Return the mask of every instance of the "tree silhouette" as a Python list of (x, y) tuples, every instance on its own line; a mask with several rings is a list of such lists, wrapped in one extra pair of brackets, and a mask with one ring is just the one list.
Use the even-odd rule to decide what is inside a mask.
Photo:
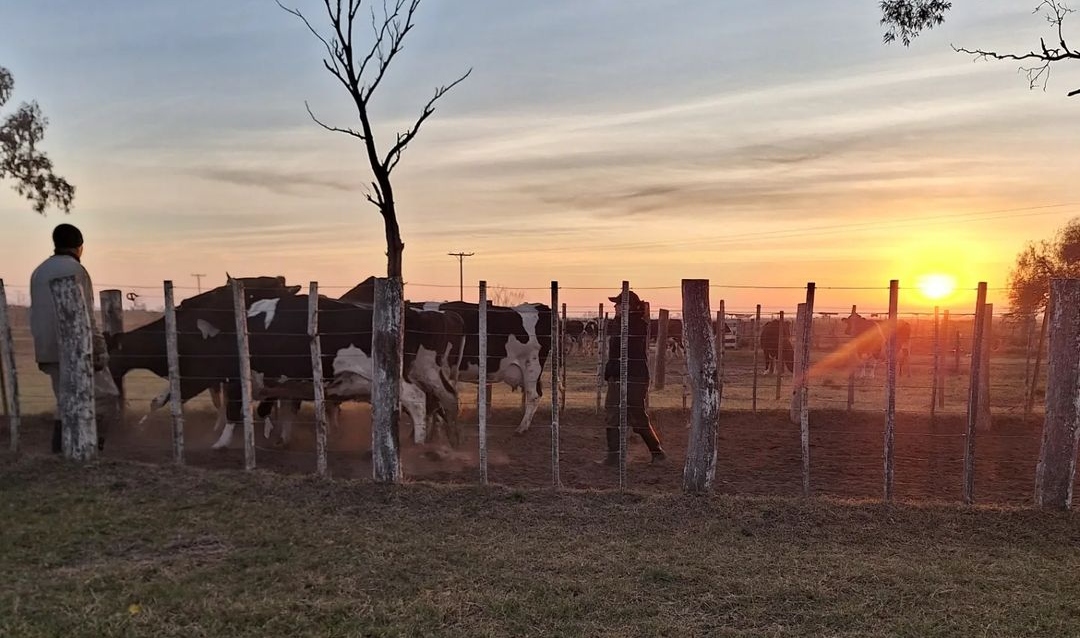
[[(75, 187), (53, 172), (53, 163), (37, 146), (42, 142), (48, 122), (36, 102), (21, 103), (18, 108), (0, 121), (0, 181), (7, 179), (14, 181), (13, 188), (17, 193), (33, 202), (33, 209), (43, 215), (49, 207), (54, 206), (70, 213)], [(8, 69), (0, 66), (0, 107), (6, 106), (14, 90), (14, 77)]]
[[(1001, 52), (977, 48), (973, 49), (953, 46), (954, 51), (971, 55), (978, 59), (1009, 60), (1022, 62), (1019, 71), (1025, 74), (1031, 88), (1041, 87), (1045, 90), (1049, 79), (1052, 65), (1066, 60), (1080, 60), (1080, 50), (1069, 47), (1064, 34), (1064, 20), (1073, 10), (1060, 0), (1042, 0), (1032, 13), (1044, 15), (1053, 32), (1050, 45), (1045, 38), (1040, 38), (1039, 46), (1025, 53)], [(941, 24), (953, 3), (943, 0), (881, 0), (882, 15), (881, 23), (886, 29), (884, 41), (889, 43), (899, 40), (907, 47), (920, 32)], [(1071, 96), (1080, 94), (1080, 88), (1067, 93)]]
[(1015, 264), (1009, 275), (1008, 294), (1011, 308), (1016, 312), (1023, 314), (1034, 314), (1045, 308), (1049, 298), (1050, 280), (1054, 278), (1080, 277), (1080, 216), (1071, 220), (1057, 232), (1053, 239), (1029, 242), (1017, 256)]

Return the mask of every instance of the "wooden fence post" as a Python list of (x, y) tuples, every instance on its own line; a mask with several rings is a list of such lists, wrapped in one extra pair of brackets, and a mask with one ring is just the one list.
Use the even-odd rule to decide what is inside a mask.
[[(123, 297), (121, 291), (116, 289), (101, 290), (99, 296), (101, 316), (102, 320), (101, 327), (103, 334), (107, 336), (123, 334), (124, 330)], [(123, 379), (116, 385), (119, 393), (120, 420), (122, 424), (126, 410), (126, 400)]]
[[(176, 464), (180, 465), (184, 464), (184, 421), (181, 391), (181, 374), (179, 362), (177, 326), (174, 295), (174, 287), (171, 279), (163, 282), (165, 334), (167, 357), (167, 366), (169, 381), (170, 412), (172, 423), (173, 459)], [(104, 310), (105, 296), (103, 292), (102, 301)]]
[(328, 476), (327, 451), (327, 422), (321, 341), (318, 328), (318, 316), (319, 300), (318, 285), (317, 281), (310, 281), (309, 285), (308, 304), (308, 333), (312, 366), (312, 375), (316, 440), (315, 444), (316, 456), (316, 474), (320, 477)]
[(775, 399), (780, 401), (781, 395), (783, 371), (785, 366), (784, 361), (784, 353), (787, 336), (783, 310), (779, 311), (779, 337), (777, 355), (777, 361), (774, 367), (776, 375)]
[(1043, 353), (1045, 349), (1049, 318), (1053, 310), (1053, 297), (1051, 297), (1043, 314), (1038, 342), (1036, 349), (1034, 362), (1032, 370), (1031, 379), (1025, 405), (1024, 418), (1027, 421), (1033, 410), (1035, 395), (1039, 386), (1039, 377), (1040, 369)]
[(711, 324), (708, 280), (683, 279), (682, 284), (683, 310), (682, 316), (684, 341), (687, 354), (686, 362), (693, 392), (691, 426), (684, 468), (683, 489), (691, 493), (703, 493), (710, 489), (715, 475), (717, 454), (717, 431), (720, 403), (716, 356), (715, 334)]
[(889, 288), (889, 302), (887, 326), (886, 357), (887, 368), (886, 391), (886, 420), (884, 436), (883, 456), (884, 468), (884, 502), (892, 502), (894, 495), (894, 451), (897, 368), (897, 347), (896, 334), (898, 323), (898, 296), (899, 284), (898, 280), (891, 280)]
[(653, 387), (657, 390), (663, 390), (666, 383), (666, 343), (668, 338), (669, 320), (669, 309), (661, 308), (658, 315), (657, 344), (654, 360)]
[(807, 282), (806, 297), (802, 327), (801, 356), (801, 370), (798, 384), (800, 397), (799, 414), (803, 479), (803, 497), (810, 497), (810, 456), (809, 433), (809, 373), (811, 369), (810, 353), (813, 330), (813, 320), (816, 286), (815, 282)]
[(974, 440), (978, 416), (980, 371), (982, 360), (982, 335), (985, 318), (987, 286), (985, 282), (980, 282), (978, 286), (975, 317), (973, 331), (972, 345), (971, 368), (969, 379), (967, 422), (964, 453), (964, 471), (962, 496), (964, 504), (972, 504), (974, 500), (974, 473), (975, 453)]
[(487, 415), (488, 369), (488, 340), (487, 311), (488, 307), (487, 292), (487, 283), (482, 279), (479, 283), (479, 295), (478, 318), (479, 322), (478, 337), (478, 349), (479, 366), (477, 407), (478, 413), (478, 431), (480, 478), (481, 485), (488, 485)]
[(761, 339), (761, 304), (756, 305), (754, 324), (753, 349), (752, 393), (752, 412), (757, 413), (758, 385), (758, 378), (759, 374), (758, 363), (758, 353), (761, 348), (760, 337)]
[[(850, 368), (847, 383), (847, 400), (846, 407), (847, 411), (853, 411), (855, 400), (855, 386), (856, 370), (860, 367), (858, 355), (855, 354), (856, 365)], [(856, 315), (857, 306), (852, 304), (850, 316)]]
[(993, 304), (986, 304), (984, 311), (983, 327), (981, 336), (982, 346), (978, 380), (979, 386), (979, 400), (978, 405), (977, 428), (986, 431), (990, 430), (992, 426), (992, 418), (990, 404), (990, 362), (993, 338)]
[(249, 343), (247, 324), (247, 310), (244, 287), (241, 281), (232, 278), (231, 283), (233, 297), (234, 313), (239, 360), (239, 370), (242, 406), (244, 450), (244, 464), (245, 470), (252, 470), (256, 467), (254, 431), (254, 417), (252, 405), (253, 398)]
[(721, 299), (719, 302), (719, 308), (717, 312), (715, 330), (718, 383), (718, 402), (722, 402), (724, 384), (725, 380), (725, 355), (726, 315), (725, 300)]
[(1041, 448), (1036, 477), (1036, 503), (1041, 507), (1063, 509), (1071, 508), (1071, 504), (1076, 465), (1078, 438), (1080, 434), (1080, 350), (1077, 346), (1080, 341), (1080, 279), (1053, 279), (1051, 283), (1051, 318), (1049, 332), (1048, 380), (1046, 394), (1046, 405)]
[(598, 303), (597, 328), (597, 364), (595, 404), (594, 413), (599, 414), (601, 409), (602, 401), (602, 392), (604, 384), (604, 369), (606, 361), (607, 348), (606, 335), (606, 326), (607, 320), (603, 303)]
[[(955, 333), (954, 356), (953, 375), (959, 375), (960, 371), (961, 347), (962, 346), (961, 339), (961, 334), (958, 328)], [(978, 316), (978, 311), (975, 315)]]
[(373, 478), (377, 483), (396, 484), (402, 480), (398, 428), (400, 397), (400, 385), (403, 363), (403, 292), (402, 279), (395, 277), (375, 279), (375, 299), (373, 315), (372, 353), (373, 375), (372, 400), (372, 446)]
[(561, 486), (559, 454), (560, 450), (559, 431), (559, 420), (561, 405), (565, 403), (563, 388), (560, 388), (560, 369), (563, 376), (563, 386), (565, 381), (565, 368), (564, 328), (566, 320), (566, 304), (562, 305), (562, 322), (553, 310), (559, 306), (559, 286), (557, 281), (551, 281), (551, 304), (552, 309), (551, 328), (554, 343), (561, 345), (557, 350), (552, 348), (551, 385), (551, 403), (552, 407), (550, 440), (551, 450), (552, 476), (552, 487), (557, 489)]
[(19, 438), (21, 423), (17, 370), (14, 349), (14, 344), (4, 282), (0, 278), (0, 380), (3, 384), (5, 402), (4, 406), (9, 431), (10, 449), (12, 453), (18, 453), (20, 446)]
[[(558, 405), (559, 412), (565, 411), (566, 397), (567, 363), (568, 357), (565, 330), (567, 322), (567, 304), (562, 302), (562, 310), (561, 323), (558, 328), (559, 340), (561, 347), (559, 359), (560, 364), (559, 371), (560, 372), (558, 381), (561, 385), (559, 392), (560, 399)], [(557, 282), (553, 282), (554, 290), (557, 294)], [(553, 386), (557, 380), (552, 379)], [(554, 308), (557, 306), (552, 306), (554, 316)]]
[(934, 310), (933, 336), (932, 357), (932, 375), (930, 405), (930, 417), (932, 425), (936, 420), (936, 412), (939, 394), (941, 389), (940, 366), (940, 337), (941, 331), (939, 306), (935, 305)]
[[(623, 281), (620, 302), (620, 358), (619, 399), (619, 485), (620, 489), (626, 487), (627, 454), (628, 396), (628, 378), (629, 296), (630, 290), (628, 281)], [(646, 355), (648, 343), (646, 339)]]
[(92, 299), (85, 299), (83, 288), (73, 275), (53, 280), (49, 284), (55, 308), (60, 356), (60, 376), (58, 410), (62, 424), (62, 447), (65, 458), (81, 461), (89, 461), (97, 456), (97, 430), (96, 426), (92, 355), (93, 348), (89, 310)]
[(793, 368), (793, 379), (789, 409), (789, 420), (793, 425), (798, 425), (800, 421), (801, 399), (799, 380), (804, 370), (802, 342), (807, 337), (803, 331), (806, 311), (806, 303), (798, 303), (796, 317), (793, 325), (794, 337)]

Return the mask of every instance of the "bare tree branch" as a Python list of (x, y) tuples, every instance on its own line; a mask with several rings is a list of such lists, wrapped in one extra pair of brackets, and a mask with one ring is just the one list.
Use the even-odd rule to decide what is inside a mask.
[(305, 101), (305, 107), (311, 119), (318, 125), (324, 129), (329, 131), (347, 134), (362, 140), (366, 139), (364, 135), (350, 128), (341, 128), (328, 125), (317, 118), (312, 111), (307, 101)]
[(399, 161), (402, 153), (405, 148), (418, 133), (423, 122), (434, 113), (434, 105), (436, 101), (468, 77), (471, 73), (471, 68), (461, 76), (449, 84), (437, 88), (433, 96), (424, 106), (419, 117), (413, 125), (403, 133), (398, 133), (396, 142), (387, 154), (383, 161), (388, 173), (392, 171)]

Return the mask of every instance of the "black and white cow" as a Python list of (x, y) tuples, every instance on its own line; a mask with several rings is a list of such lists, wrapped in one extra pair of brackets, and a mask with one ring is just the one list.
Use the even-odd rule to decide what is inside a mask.
[[(859, 378), (874, 378), (877, 362), (886, 360), (889, 328), (888, 321), (867, 319), (856, 313), (841, 319), (845, 327), (845, 334), (853, 337), (850, 346), (859, 370)], [(898, 321), (895, 335), (898, 373), (902, 373), (906, 370), (909, 356), (909, 343), (912, 332), (910, 324), (902, 320)]]

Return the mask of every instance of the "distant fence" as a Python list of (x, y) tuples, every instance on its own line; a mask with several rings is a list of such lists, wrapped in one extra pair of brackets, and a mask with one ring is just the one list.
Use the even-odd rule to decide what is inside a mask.
[[(681, 310), (660, 309), (649, 363), (654, 400), (674, 375), (681, 390), (681, 409), (691, 412), (683, 489), (694, 491), (710, 490), (715, 471), (717, 426), (724, 427), (719, 411), (785, 408), (801, 435), (803, 493), (812, 493), (809, 435), (815, 430), (815, 410), (828, 409), (883, 411), (882, 497), (893, 499), (893, 442), (896, 412), (925, 412), (933, 419), (947, 411), (965, 415), (963, 502), (972, 503), (977, 434), (990, 428), (991, 408), (1031, 416), (1040, 393), (1044, 352), (1048, 352), (1046, 429), (1037, 470), (1039, 503), (1060, 507), (1068, 506), (1075, 469), (1077, 416), (1076, 407), (1076, 357), (1052, 344), (1076, 343), (1079, 281), (1055, 282), (1052, 310), (1041, 319), (998, 314), (985, 301), (985, 284), (980, 285), (980, 299), (969, 312), (899, 313), (896, 282), (891, 286), (888, 312), (866, 313), (870, 320), (881, 319), (885, 345), (883, 380), (875, 369), (872, 378), (859, 378), (855, 341), (842, 320), (857, 313), (815, 310), (815, 286), (810, 284), (795, 316), (727, 308), (722, 299), (714, 316), (708, 280), (683, 280)], [(590, 308), (560, 304), (560, 292), (571, 290), (552, 282), (550, 291), (551, 325), (539, 327), (550, 335), (553, 346), (546, 365), (551, 411), (550, 485), (560, 487), (560, 415), (567, 405), (601, 411), (608, 338), (626, 339), (625, 324), (611, 321), (603, 303)], [(94, 434), (92, 380), (82, 362), (87, 361), (85, 327), (75, 321), (71, 334), (65, 333), (65, 395), (78, 398), (61, 402), (65, 454), (73, 458), (92, 459)], [(18, 451), (22, 412), (13, 323), (3, 285), (0, 279), (0, 387), (12, 451)], [(174, 459), (184, 463), (184, 410), (180, 400), (180, 370), (173, 285), (165, 281), (163, 292)], [(490, 388), (482, 382), (477, 389), (478, 480), (488, 482)], [(568, 318), (595, 319), (599, 335), (596, 349), (574, 352), (564, 328)], [(568, 362), (583, 355), (595, 357), (595, 391), (567, 391)], [(251, 383), (246, 341), (247, 309), (240, 289), (234, 287), (234, 313), (244, 387)], [(763, 375), (762, 327), (775, 318), (780, 323), (780, 355), (773, 374)], [(315, 392), (316, 473), (327, 473), (325, 396)], [(121, 291), (111, 290), (102, 292), (103, 327), (111, 333), (123, 329)], [(243, 421), (244, 467), (255, 468), (255, 432), (251, 390), (247, 388)], [(55, 289), (57, 308), (74, 318), (84, 300), (64, 282)], [(322, 362), (316, 304), (311, 304), (308, 328), (316, 379)], [(626, 486), (626, 389), (621, 390), (619, 487)], [(793, 335), (794, 371), (785, 370), (782, 342)], [(486, 305), (481, 303), (479, 344), (486, 349)], [(668, 350), (669, 339), (681, 341), (687, 356)], [(395, 434), (392, 444), (383, 438), (386, 454), (397, 455)], [(480, 352), (481, 379), (487, 374), (487, 356)], [(668, 321), (681, 318), (681, 334), (676, 335)], [(308, 298), (316, 299), (320, 288), (313, 281)], [(628, 365), (626, 348), (621, 348), (621, 370)], [(909, 337), (901, 344), (899, 326), (904, 325)], [(480, 299), (487, 299), (486, 283), (480, 282)]]

